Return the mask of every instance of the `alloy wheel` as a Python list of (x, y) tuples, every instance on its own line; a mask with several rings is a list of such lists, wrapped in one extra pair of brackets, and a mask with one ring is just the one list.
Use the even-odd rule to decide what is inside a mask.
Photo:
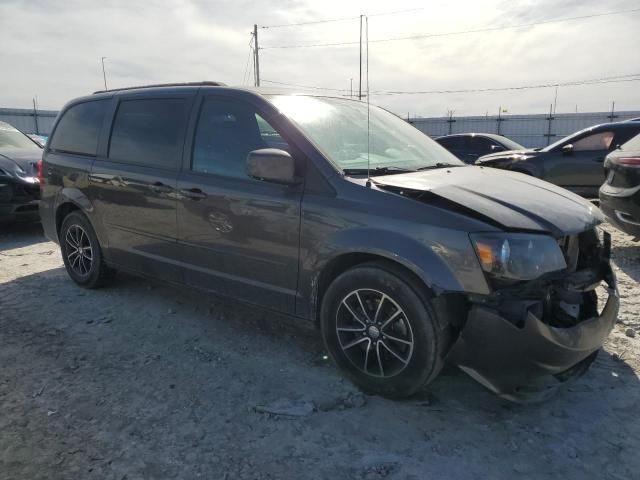
[(68, 228), (65, 239), (66, 243), (66, 254), (69, 266), (75, 273), (81, 276), (87, 276), (91, 270), (93, 259), (93, 252), (89, 236), (81, 226), (74, 224)]
[(346, 295), (339, 305), (336, 316), (336, 330), (340, 346), (343, 352), (353, 365), (366, 374), (377, 377), (390, 377), (396, 375), (405, 369), (413, 355), (414, 341), (412, 328), (404, 311), (395, 300), (388, 295), (376, 290), (368, 289), (357, 289)]

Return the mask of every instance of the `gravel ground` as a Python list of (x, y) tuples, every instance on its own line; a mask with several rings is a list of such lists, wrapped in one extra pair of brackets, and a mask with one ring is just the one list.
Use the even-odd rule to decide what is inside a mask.
[(274, 479), (287, 478), (350, 479), (501, 478), (616, 479), (639, 478), (640, 420), (637, 409), (640, 404), (640, 244), (612, 229), (622, 304), (619, 323), (590, 371), (551, 400), (537, 405), (517, 406), (498, 399), (456, 369), (447, 368), (428, 391), (407, 401), (392, 401), (359, 393), (325, 361), (317, 332), (290, 319), (122, 274), (110, 288), (88, 292), (73, 285), (64, 271), (57, 246), (45, 240), (38, 226), (1, 227), (0, 233), (0, 479)]

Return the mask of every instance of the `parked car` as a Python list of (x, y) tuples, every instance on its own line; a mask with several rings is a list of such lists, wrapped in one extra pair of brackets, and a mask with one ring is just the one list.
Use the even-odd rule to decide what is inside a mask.
[(34, 141), (42, 148), (45, 146), (48, 136), (37, 134), (27, 134), (28, 137)]
[(603, 164), (605, 156), (616, 148), (640, 132), (640, 122), (624, 121), (599, 125), (582, 130), (566, 137), (544, 148), (511, 151), (483, 156), (477, 160), (476, 165), (499, 168), (528, 174), (563, 187), (589, 198), (597, 198), (599, 188), (605, 181)]
[(606, 175), (606, 181), (599, 190), (600, 206), (611, 223), (621, 230), (640, 239), (640, 135), (637, 135), (607, 156), (604, 166)]
[(0, 222), (5, 223), (18, 220), (38, 220), (38, 204), (40, 193), (36, 169), (36, 165), (42, 156), (42, 148), (27, 136), (9, 124), (0, 121)]
[(525, 147), (503, 136), (495, 134), (475, 133), (466, 133), (464, 134), (454, 134), (435, 138), (437, 142), (448, 150), (461, 160), (467, 163), (473, 164), (480, 157), (488, 154), (506, 151), (517, 150), (523, 150)]
[[(540, 398), (587, 369), (615, 323), (619, 304), (609, 260), (610, 237), (595, 228), (603, 217), (595, 206), (569, 192), (533, 178), (466, 165), (414, 127), (382, 109), (353, 100), (302, 95), (278, 94), (208, 84), (136, 88), (104, 92), (70, 101), (59, 114), (43, 157), (41, 215), (46, 236), (59, 243), (68, 276), (81, 287), (98, 288), (117, 269), (184, 284), (318, 323), (329, 356), (348, 378), (365, 390), (392, 398), (410, 395), (434, 379), (447, 359), (497, 394), (514, 400)], [(611, 290), (599, 314), (595, 286), (605, 282)]]

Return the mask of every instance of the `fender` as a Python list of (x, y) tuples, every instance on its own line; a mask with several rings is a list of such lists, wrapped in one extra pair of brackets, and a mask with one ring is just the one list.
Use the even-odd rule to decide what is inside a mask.
[(404, 267), (415, 274), (435, 296), (445, 292), (458, 292), (486, 294), (490, 291), (466, 232), (454, 234), (450, 231), (446, 232), (436, 227), (426, 227), (421, 235), (413, 235), (375, 228), (356, 228), (337, 231), (332, 239), (321, 243), (331, 246), (331, 251), (320, 251), (314, 254), (312, 249), (308, 249), (309, 255), (301, 264), (299, 294), (303, 298), (310, 299), (312, 319), (318, 308), (318, 293), (321, 276), (326, 267), (341, 257), (352, 254), (372, 255), (392, 261)]
[(73, 187), (64, 187), (59, 191), (56, 201), (56, 206), (55, 210), (56, 214), (56, 220), (60, 208), (67, 204), (72, 204), (83, 213), (89, 220), (95, 231), (101, 246), (104, 248), (108, 247), (108, 238), (102, 226), (102, 224), (95, 215), (95, 209), (91, 201), (79, 188)]

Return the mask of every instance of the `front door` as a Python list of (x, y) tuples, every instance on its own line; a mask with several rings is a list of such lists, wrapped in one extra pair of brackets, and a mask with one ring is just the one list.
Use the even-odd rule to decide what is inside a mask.
[(548, 157), (547, 174), (544, 179), (584, 195), (597, 197), (597, 191), (604, 181), (604, 174), (603, 163), (605, 157), (613, 146), (614, 134), (611, 130), (588, 134), (574, 141), (572, 151), (562, 152), (562, 146), (558, 147), (556, 152)]
[(202, 99), (189, 154), (190, 158), (178, 180), (178, 229), (185, 267), (185, 279), (189, 284), (280, 311), (294, 313), (297, 282), (302, 186), (286, 186), (260, 181), (246, 175), (246, 158), (250, 151), (263, 148), (289, 149), (288, 145), (266, 119), (251, 104), (216, 96)]

